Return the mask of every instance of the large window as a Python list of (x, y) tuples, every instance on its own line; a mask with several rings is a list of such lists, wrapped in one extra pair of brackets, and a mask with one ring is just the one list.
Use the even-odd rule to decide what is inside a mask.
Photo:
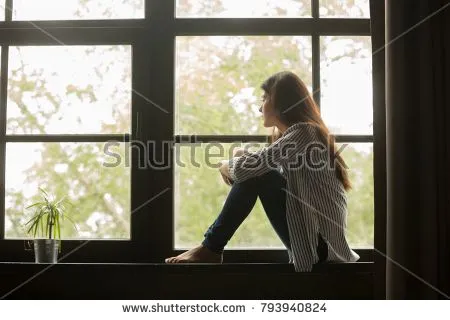
[[(78, 233), (71, 227), (63, 231), (63, 238), (130, 238), (130, 170), (123, 165), (110, 168), (103, 165), (109, 162), (102, 143), (79, 142), (79, 139), (91, 134), (97, 134), (98, 139), (107, 134), (130, 134), (131, 86), (131, 46), (56, 46), (31, 46), (9, 47), (6, 134), (15, 141), (9, 141), (6, 146), (5, 207), (5, 238), (18, 238), (27, 236), (24, 223), (30, 219), (31, 210), (24, 210), (24, 204), (38, 201), (40, 187), (59, 198), (66, 196), (77, 209), (71, 216), (78, 226)], [(64, 141), (64, 135), (72, 135), (73, 143), (55, 143)], [(124, 156), (124, 143), (115, 153)], [(52, 142), (47, 141), (52, 136)]]
[[(231, 134), (234, 144), (218, 144), (214, 142), (199, 144), (181, 144), (177, 150), (182, 160), (175, 168), (175, 247), (182, 249), (193, 246), (201, 241), (205, 230), (218, 214), (229, 189), (221, 181), (216, 164), (210, 160), (211, 156), (220, 155), (224, 158), (229, 157), (235, 145), (244, 139), (255, 139), (257, 135), (266, 136), (271, 132), (263, 127), (259, 111), (261, 91), (260, 85), (269, 75), (282, 70), (290, 70), (299, 75), (320, 102), (322, 115), (331, 132), (345, 144), (341, 150), (348, 165), (354, 188), (349, 194), (349, 204), (348, 235), (350, 243), (356, 248), (373, 248), (374, 230), (372, 131), (373, 122), (372, 93), (372, 52), (370, 36), (361, 36), (361, 30), (354, 29), (354, 34), (336, 35), (316, 34), (316, 30), (304, 31), (302, 36), (269, 35), (247, 36), (242, 35), (224, 36), (181, 36), (176, 38), (175, 133), (181, 136), (190, 135), (201, 135), (212, 141), (229, 141)], [(246, 11), (238, 1), (178, 1), (177, 13), (178, 17), (211, 17), (216, 18), (251, 17), (299, 17), (311, 15), (310, 1), (252, 1)], [(228, 248), (283, 248), (282, 244), (268, 222), (260, 202), (230, 241)], [(320, 17), (368, 17), (368, 1), (320, 1)], [(190, 165), (186, 165), (188, 158), (192, 160)]]
[[(70, 215), (79, 227), (77, 231), (69, 225), (62, 232), (69, 261), (147, 261), (162, 262), (163, 258), (198, 244), (207, 228), (218, 214), (229, 189), (221, 180), (217, 170), (217, 162), (230, 157), (232, 147), (249, 145), (255, 150), (267, 144), (271, 130), (263, 127), (259, 111), (262, 81), (275, 72), (290, 69), (302, 78), (320, 106), (323, 118), (338, 141), (354, 186), (349, 195), (348, 238), (355, 249), (373, 249), (374, 227), (373, 162), (372, 52), (368, 0), (131, 0), (72, 0), (64, 1), (0, 0), (0, 54), (0, 255), (8, 259), (10, 253), (22, 260), (31, 259), (23, 250), (23, 239), (29, 237), (23, 225), (32, 213), (24, 208), (37, 199), (41, 187), (58, 197), (67, 196), (76, 208)], [(228, 245), (229, 261), (285, 260), (285, 251), (259, 203)]]

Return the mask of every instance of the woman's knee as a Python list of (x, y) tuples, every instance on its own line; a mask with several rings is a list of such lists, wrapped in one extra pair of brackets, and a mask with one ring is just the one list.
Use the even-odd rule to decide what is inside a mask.
[(271, 189), (275, 188), (280, 189), (284, 188), (286, 184), (286, 180), (278, 171), (272, 170), (262, 175), (250, 178), (244, 181), (238, 183), (240, 186), (245, 187), (254, 188), (258, 190), (264, 190)]
[(271, 170), (265, 174), (258, 177), (259, 186), (264, 186), (262, 187), (268, 186), (271, 188), (275, 188), (279, 189), (280, 188), (284, 188), (286, 184), (286, 180), (282, 175), (281, 173), (275, 170)]

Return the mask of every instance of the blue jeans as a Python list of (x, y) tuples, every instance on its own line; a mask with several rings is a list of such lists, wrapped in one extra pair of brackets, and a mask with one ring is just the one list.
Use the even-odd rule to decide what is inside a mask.
[(217, 253), (222, 253), (224, 248), (235, 232), (252, 210), (259, 195), (259, 197), (270, 222), (286, 248), (290, 248), (290, 242), (286, 216), (286, 197), (284, 189), (286, 185), (286, 181), (282, 175), (277, 171), (273, 170), (261, 176), (249, 179), (243, 182), (233, 184), (221, 212), (215, 221), (209, 228), (205, 234), (205, 238), (202, 243), (204, 246)]
[[(259, 197), (268, 218), (274, 229), (286, 248), (290, 249), (291, 247), (286, 215), (286, 194), (284, 190), (286, 187), (286, 179), (277, 171), (273, 170), (263, 175), (249, 179), (240, 183), (234, 183), (229, 193), (222, 210), (214, 222), (207, 230), (202, 245), (217, 253), (222, 253), (224, 248), (235, 232), (252, 210), (258, 197)], [(327, 254), (326, 244), (319, 234), (319, 245), (318, 250), (320, 262), (326, 260)]]

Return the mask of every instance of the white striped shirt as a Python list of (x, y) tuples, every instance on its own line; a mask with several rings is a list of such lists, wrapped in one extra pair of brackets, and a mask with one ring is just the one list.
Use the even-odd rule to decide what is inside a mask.
[(281, 167), (286, 180), (286, 215), (290, 238), (291, 247), (288, 251), (290, 263), (294, 263), (295, 271), (311, 271), (313, 265), (320, 260), (317, 251), (318, 243), (318, 234), (320, 233), (327, 244), (328, 250), (328, 261), (353, 262), (358, 260), (359, 256), (350, 248), (345, 235), (347, 216), (347, 198), (345, 189), (337, 177), (329, 158), (328, 150), (320, 152), (318, 148), (320, 142), (316, 126), (304, 123), (297, 123), (288, 128), (278, 140), (269, 146), (257, 152), (247, 153), (240, 157), (233, 158), (230, 162), (230, 177), (237, 183)]

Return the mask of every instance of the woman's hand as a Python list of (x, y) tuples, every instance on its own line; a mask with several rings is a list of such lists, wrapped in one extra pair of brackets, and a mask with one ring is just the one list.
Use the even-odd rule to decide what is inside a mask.
[(225, 160), (224, 160), (222, 161), (221, 162), (221, 166), (219, 167), (219, 171), (224, 181), (227, 185), (231, 186), (232, 182), (232, 180), (229, 171), (229, 161)]
[(233, 157), (239, 157), (243, 155), (244, 155), (245, 151), (243, 148), (235, 148), (233, 151)]

